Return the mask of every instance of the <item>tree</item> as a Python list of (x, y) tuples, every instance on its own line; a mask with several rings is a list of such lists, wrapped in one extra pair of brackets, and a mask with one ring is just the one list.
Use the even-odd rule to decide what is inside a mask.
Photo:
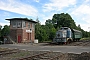
[(46, 32), (49, 37), (48, 40), (53, 40), (53, 37), (54, 39), (56, 32), (56, 28), (55, 30), (53, 23), (51, 22), (53, 21), (49, 19), (47, 20), (46, 20), (45, 24), (46, 28)]
[(77, 27), (81, 29), (80, 23)]
[(41, 35), (42, 31), (42, 30), (40, 22), (38, 19), (38, 17), (36, 20), (37, 22), (35, 26), (35, 38), (39, 40), (40, 43), (42, 40), (42, 35), (41, 37), (42, 33)]
[(54, 39), (52, 38), (54, 38), (56, 33), (56, 29), (55, 28), (51, 28), (50, 31), (49, 39), (52, 40)]
[(39, 40), (39, 42), (49, 41), (52, 40), (55, 35), (56, 31), (56, 30), (53, 25), (52, 22), (52, 20), (48, 19), (47, 21), (46, 19), (45, 25), (41, 25), (38, 19), (37, 20), (37, 21), (35, 29), (35, 38)]
[(42, 41), (48, 41), (49, 36), (47, 32), (46, 26), (45, 25), (41, 25), (41, 31)]
[(51, 19), (47, 19), (49, 20), (46, 20), (45, 25), (52, 24), (52, 20)]
[(52, 21), (53, 23), (55, 28), (59, 28), (57, 27), (61, 28), (59, 27), (65, 27), (76, 28), (76, 25), (74, 21), (71, 16), (67, 13), (66, 14), (62, 13), (60, 14), (54, 14), (53, 19), (52, 17)]
[(3, 35), (1, 36), (5, 36), (9, 35), (10, 31), (10, 27), (7, 25), (6, 24), (2, 30), (1, 34)]

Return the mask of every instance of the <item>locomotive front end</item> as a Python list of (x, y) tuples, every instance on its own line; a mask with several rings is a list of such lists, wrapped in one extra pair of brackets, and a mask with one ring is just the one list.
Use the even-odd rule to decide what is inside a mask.
[(56, 36), (53, 40), (54, 43), (57, 43), (66, 42), (67, 32), (66, 30), (60, 30), (56, 32)]

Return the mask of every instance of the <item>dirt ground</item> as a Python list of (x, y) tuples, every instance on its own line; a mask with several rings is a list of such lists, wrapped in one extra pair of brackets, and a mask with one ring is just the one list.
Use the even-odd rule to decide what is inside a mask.
[[(90, 60), (90, 52), (82, 52), (81, 51), (81, 50), (85, 51), (83, 50), (87, 51), (86, 50), (88, 51), (88, 49), (90, 50), (90, 48), (87, 47), (89, 47), (90, 45), (90, 40), (84, 40), (86, 41), (73, 42), (69, 44), (65, 45), (66, 44), (61, 45), (63, 44), (59, 44), (45, 43), (40, 43), (36, 44), (32, 43), (34, 44), (29, 43), (21, 44), (14, 44), (6, 45), (8, 44), (4, 45), (1, 45), (1, 47), (6, 47), (7, 45), (7, 48), (0, 48), (0, 60)], [(77, 54), (79, 53), (69, 53), (67, 52), (66, 54), (66, 51), (70, 51), (68, 50), (73, 51), (75, 50), (73, 49), (79, 49), (74, 51), (77, 52), (78, 50), (82, 53)], [(47, 50), (49, 49), (50, 51), (42, 51), (46, 49)], [(59, 51), (63, 50), (65, 53)], [(17, 49), (12, 48), (14, 47), (17, 47)], [(24, 48), (25, 48), (25, 50), (20, 50)], [(31, 49), (32, 50), (27, 50), (27, 49)]]
[(0, 48), (0, 60), (90, 60), (90, 51), (89, 53), (85, 52), (81, 53), (81, 54), (67, 53), (56, 52), (50, 51), (30, 51), (26, 50), (12, 49), (4, 48)]

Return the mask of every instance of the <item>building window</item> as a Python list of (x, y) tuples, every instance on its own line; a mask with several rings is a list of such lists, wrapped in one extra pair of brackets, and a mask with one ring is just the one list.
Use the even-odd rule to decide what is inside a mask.
[(23, 22), (23, 27), (26, 27), (26, 22)]
[(28, 22), (28, 28), (30, 28), (30, 22)]
[(20, 28), (21, 26), (21, 22), (17, 22), (17, 27)]
[(14, 22), (12, 23), (13, 27), (16, 27), (16, 22)]

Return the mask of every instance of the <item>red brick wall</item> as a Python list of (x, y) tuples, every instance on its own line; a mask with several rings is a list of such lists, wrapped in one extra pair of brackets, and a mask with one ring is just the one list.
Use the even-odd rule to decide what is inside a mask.
[(21, 41), (23, 39), (22, 35), (23, 31), (22, 29), (10, 29), (10, 35), (13, 40), (18, 43), (18, 36), (21, 36)]
[(10, 36), (13, 41), (17, 42), (17, 33), (16, 35), (17, 31), (16, 29), (10, 29)]
[[(34, 35), (36, 35), (34, 34), (34, 30), (32, 30), (32, 33), (28, 33), (28, 32), (26, 32), (26, 30), (30, 30), (30, 28), (32, 28), (32, 23), (30, 23), (30, 28), (28, 28), (28, 22), (26, 23), (26, 28), (23, 29), (23, 40), (29, 41), (28, 42), (30, 42), (31, 39), (33, 41), (35, 40), (35, 36)], [(28, 38), (28, 35), (29, 35), (29, 38)], [(32, 35), (30, 36), (30, 35)], [(29, 40), (28, 40), (29, 39)]]

